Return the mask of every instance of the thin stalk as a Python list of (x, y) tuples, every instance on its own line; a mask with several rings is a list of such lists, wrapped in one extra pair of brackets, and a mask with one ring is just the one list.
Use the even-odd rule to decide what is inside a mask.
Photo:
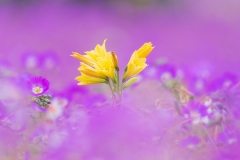
[(122, 100), (123, 87), (123, 85), (125, 81), (123, 79), (122, 82), (120, 86), (120, 100)]
[(113, 83), (113, 91), (116, 92), (117, 86), (117, 75), (118, 74), (114, 73), (114, 80), (112, 81)]
[(112, 87), (108, 79), (106, 82), (108, 85), (112, 93), (114, 101), (116, 100), (116, 98)]
[(122, 104), (121, 103), (121, 94), (122, 88), (120, 91), (120, 83), (119, 78), (120, 80), (119, 72), (119, 68), (117, 67), (115, 67), (116, 73), (116, 92), (118, 97), (117, 102), (118, 105)]
[(214, 142), (208, 133), (204, 126), (201, 124), (201, 125), (203, 129), (203, 130), (207, 136), (213, 146), (220, 158), (221, 160), (222, 158), (217, 148), (214, 143)]
[(116, 81), (117, 87), (117, 93), (119, 96), (119, 69), (116, 69), (117, 73), (117, 81), (116, 79), (117, 83)]
[(217, 140), (217, 137), (219, 126), (217, 126), (219, 125), (215, 126), (214, 133), (214, 139)]
[(122, 87), (120, 91), (120, 83), (119, 78), (120, 78), (119, 74), (119, 70), (117, 70), (117, 93), (119, 97), (120, 101), (121, 104), (121, 100), (122, 96), (121, 98), (122, 94), (121, 96)]

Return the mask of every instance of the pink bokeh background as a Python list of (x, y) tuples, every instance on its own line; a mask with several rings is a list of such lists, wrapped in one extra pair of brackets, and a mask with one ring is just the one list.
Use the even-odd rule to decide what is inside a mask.
[(22, 62), (21, 58), (24, 53), (29, 52), (40, 55), (47, 51), (54, 51), (59, 57), (59, 61), (57, 66), (59, 74), (54, 78), (61, 79), (61, 83), (58, 87), (70, 82), (74, 82), (74, 78), (79, 74), (77, 70), (79, 63), (69, 55), (72, 51), (76, 51), (80, 53), (93, 49), (96, 44), (102, 44), (103, 40), (107, 38), (107, 50), (115, 51), (118, 55), (121, 67), (124, 68), (134, 50), (138, 49), (145, 42), (152, 42), (155, 47), (148, 59), (148, 64), (159, 58), (165, 58), (170, 62), (178, 66), (184, 66), (188, 68), (192, 68), (193, 72), (198, 65), (206, 65), (206, 69), (210, 67), (214, 74), (219, 75), (226, 71), (228, 71), (238, 74), (240, 66), (240, 47), (239, 43), (240, 37), (240, 11), (237, 6), (239, 6), (240, 2), (237, 0), (226, 1), (222, 0), (200, 1), (151, 1), (143, 3), (145, 1), (115, 1), (103, 2), (95, 1), (87, 3), (79, 3), (72, 1), (52, 1), (24, 3), (3, 3), (0, 7), (0, 59), (9, 61), (13, 66), (21, 71)]

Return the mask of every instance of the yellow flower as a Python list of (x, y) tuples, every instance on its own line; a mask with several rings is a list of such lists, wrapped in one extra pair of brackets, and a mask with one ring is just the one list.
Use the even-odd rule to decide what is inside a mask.
[(145, 62), (146, 62), (146, 58), (150, 53), (154, 47), (153, 47), (151, 43), (149, 42), (150, 43), (145, 43), (144, 45), (134, 52), (130, 59), (129, 63), (128, 63), (126, 68), (125, 71), (123, 81), (134, 76), (138, 75), (147, 65)]
[(137, 50), (134, 51), (125, 69), (124, 75), (122, 81), (119, 80), (120, 74), (119, 76), (120, 69), (119, 71), (118, 60), (117, 55), (113, 52), (106, 52), (106, 41), (105, 39), (102, 45), (97, 44), (94, 50), (89, 51), (85, 52), (85, 56), (76, 52), (73, 52), (72, 56), (77, 59), (81, 61), (78, 69), (82, 75), (75, 78), (79, 82), (78, 85), (85, 85), (101, 83), (106, 83), (111, 90), (113, 96), (114, 104), (118, 106), (121, 104), (121, 99), (123, 90), (133, 85), (139, 78), (133, 77), (138, 74), (147, 66), (146, 62), (146, 58), (150, 53), (154, 47), (152, 46), (151, 42), (146, 43)]
[(80, 67), (78, 69), (80, 72), (88, 76), (97, 78), (106, 79), (107, 77), (107, 76), (95, 69), (94, 68), (87, 65), (83, 63), (80, 63)]
[(97, 57), (97, 64), (93, 66), (97, 69), (95, 70), (97, 70), (108, 77), (112, 79), (114, 79), (114, 65), (112, 60), (112, 56), (110, 52), (106, 53), (106, 54), (104, 58)]
[(78, 82), (79, 81), (78, 85), (82, 85), (95, 84), (100, 83), (104, 83), (107, 81), (105, 79), (97, 78), (86, 75), (83, 73), (82, 74), (82, 75), (75, 78)]
[[(106, 50), (105, 43), (106, 45), (106, 41), (105, 39), (102, 46), (98, 45), (97, 44), (94, 50), (89, 51), (85, 52), (86, 54), (87, 55), (82, 55), (78, 53), (74, 52), (73, 52), (72, 56), (77, 59), (81, 60), (83, 62), (81, 65), (84, 63), (90, 67), (93, 67), (91, 68), (87, 68), (87, 66), (82, 67), (81, 71), (80, 69), (79, 69), (81, 73), (84, 73), (89, 76), (98, 77), (103, 77), (103, 75), (104, 75), (109, 78), (114, 79), (114, 64), (112, 58), (111, 52), (107, 52)], [(90, 73), (90, 69), (92, 71), (94, 71), (94, 73)]]

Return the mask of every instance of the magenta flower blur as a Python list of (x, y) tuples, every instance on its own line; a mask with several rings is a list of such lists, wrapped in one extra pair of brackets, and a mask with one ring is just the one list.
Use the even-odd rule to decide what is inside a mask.
[(48, 90), (50, 82), (49, 84), (49, 81), (47, 79), (40, 76), (36, 76), (31, 78), (29, 78), (31, 79), (27, 82), (33, 94), (38, 95), (42, 94)]

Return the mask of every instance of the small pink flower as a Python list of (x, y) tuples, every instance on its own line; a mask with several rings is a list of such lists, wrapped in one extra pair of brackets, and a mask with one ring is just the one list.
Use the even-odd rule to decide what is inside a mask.
[(50, 84), (48, 80), (40, 76), (36, 76), (31, 78), (29, 78), (31, 79), (27, 81), (28, 85), (31, 90), (33, 94), (38, 95), (42, 94), (46, 91), (47, 91), (49, 87), (49, 83)]

